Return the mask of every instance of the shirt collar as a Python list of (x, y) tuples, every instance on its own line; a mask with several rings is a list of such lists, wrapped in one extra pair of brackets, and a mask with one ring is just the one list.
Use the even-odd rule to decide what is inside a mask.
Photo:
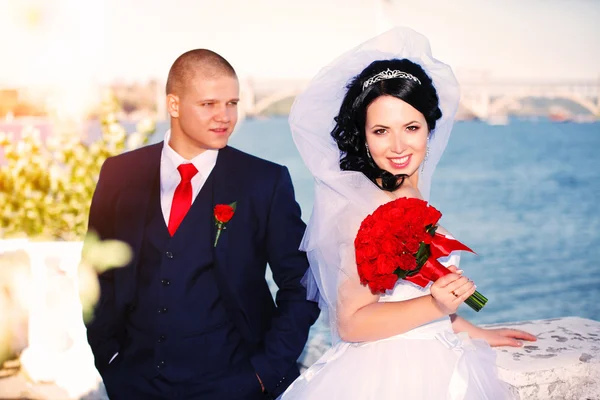
[(195, 166), (199, 173), (206, 177), (215, 165), (218, 157), (218, 150), (207, 150), (201, 153), (190, 160), (187, 160), (175, 151), (169, 144), (171, 134), (171, 130), (169, 130), (165, 133), (161, 161), (161, 168), (167, 176), (176, 171), (178, 166), (185, 163), (191, 163)]

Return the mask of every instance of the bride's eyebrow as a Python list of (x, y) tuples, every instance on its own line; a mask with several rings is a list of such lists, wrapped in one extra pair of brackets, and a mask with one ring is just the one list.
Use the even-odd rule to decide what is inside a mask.
[(380, 128), (386, 129), (390, 129), (390, 127), (385, 125), (377, 124), (369, 128), (369, 129)]

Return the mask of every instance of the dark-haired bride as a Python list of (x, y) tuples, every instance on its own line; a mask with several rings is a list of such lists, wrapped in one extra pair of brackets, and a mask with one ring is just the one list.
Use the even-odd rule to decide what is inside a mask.
[[(429, 199), (432, 175), (448, 141), (459, 100), (459, 89), (451, 68), (433, 58), (426, 38), (410, 29), (396, 28), (381, 35), (344, 54), (319, 73), (295, 102), (290, 115), (290, 124), (295, 142), (306, 164), (315, 178), (315, 205), (302, 245), (309, 257), (310, 269), (305, 280), (310, 294), (328, 314), (333, 347), (288, 388), (282, 399), (407, 399), (411, 400), (460, 399), (511, 399), (510, 389), (496, 376), (495, 353), (490, 346), (521, 346), (521, 340), (535, 340), (534, 336), (518, 330), (478, 328), (456, 315), (457, 307), (475, 291), (475, 285), (456, 268), (459, 257), (453, 254), (444, 263), (452, 272), (424, 288), (399, 279), (394, 288), (381, 295), (374, 294), (360, 282), (357, 271), (354, 242), (361, 221), (381, 205), (401, 197)], [(401, 220), (390, 223), (402, 224)]]

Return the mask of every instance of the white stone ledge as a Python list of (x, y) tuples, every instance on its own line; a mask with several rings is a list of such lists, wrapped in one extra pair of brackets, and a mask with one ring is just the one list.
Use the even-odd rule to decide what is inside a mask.
[(563, 318), (494, 325), (489, 327), (506, 327), (525, 330), (537, 336), (538, 341), (526, 343), (520, 348), (505, 347), (497, 348), (498, 375), (512, 386), (514, 393), (519, 395), (520, 399), (583, 400), (600, 400), (600, 322), (577, 317)]

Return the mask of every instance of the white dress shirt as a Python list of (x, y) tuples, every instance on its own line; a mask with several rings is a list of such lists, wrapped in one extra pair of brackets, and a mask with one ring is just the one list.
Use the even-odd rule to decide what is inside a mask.
[(168, 226), (169, 219), (174, 192), (182, 179), (177, 168), (180, 164), (191, 163), (195, 166), (198, 172), (191, 180), (192, 188), (192, 204), (202, 188), (208, 177), (216, 164), (218, 154), (218, 150), (207, 150), (190, 160), (186, 160), (174, 150), (169, 144), (171, 132), (170, 130), (165, 133), (163, 149), (161, 155), (160, 174), (160, 186), (161, 208), (166, 225)]

